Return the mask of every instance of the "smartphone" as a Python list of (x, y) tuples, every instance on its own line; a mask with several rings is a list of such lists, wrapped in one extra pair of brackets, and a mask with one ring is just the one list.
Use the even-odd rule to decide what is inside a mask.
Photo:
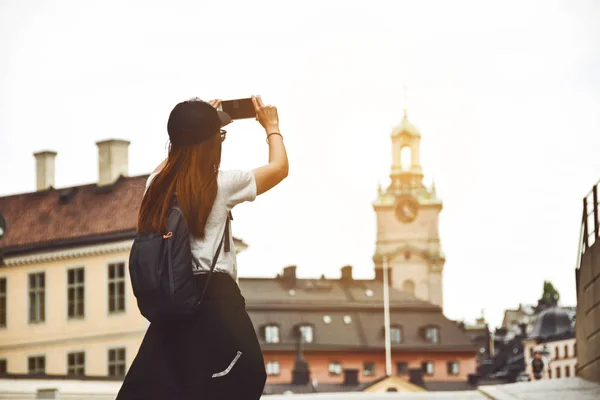
[(256, 118), (255, 109), (251, 98), (244, 98), (242, 99), (238, 99), (232, 100), (222, 101), (221, 106), (221, 110), (226, 113), (234, 120)]

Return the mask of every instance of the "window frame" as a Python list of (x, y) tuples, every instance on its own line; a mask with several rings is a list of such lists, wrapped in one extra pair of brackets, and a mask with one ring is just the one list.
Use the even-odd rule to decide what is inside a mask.
[[(71, 351), (67, 352), (66, 358), (67, 358), (66, 362), (67, 366), (67, 376), (86, 376), (86, 356), (85, 351), (81, 350), (76, 351)], [(76, 372), (78, 371), (72, 372), (70, 371), (72, 367), (70, 363), (70, 358), (72, 355), (75, 359), (78, 355), (82, 355), (82, 363), (80, 364), (76, 362), (79, 360), (75, 360), (75, 364), (74, 364), (73, 368), (80, 368), (83, 370), (80, 372)]]
[[(279, 361), (277, 360), (268, 360), (265, 366), (265, 371), (266, 369), (267, 376), (279, 376), (281, 373), (281, 366)], [(272, 372), (269, 367), (271, 364), (271, 366), (276, 365), (277, 367), (277, 371), (276, 373)]]
[[(265, 324), (263, 327), (263, 335), (265, 343), (274, 344), (280, 343), (281, 341), (281, 330), (278, 324), (274, 324), (270, 323), (271, 324)], [(276, 331), (276, 339), (278, 340), (269, 340), (271, 335), (267, 335), (269, 334), (267, 333), (273, 329), (277, 330)]]
[[(403, 329), (401, 325), (391, 325), (390, 328), (390, 343), (393, 344), (401, 344), (403, 341)], [(398, 331), (399, 333), (399, 340), (397, 341), (393, 340), (394, 338), (393, 331)]]
[[(440, 344), (441, 342), (441, 330), (439, 326), (435, 325), (430, 325), (423, 327), (422, 334), (425, 341), (431, 344)], [(432, 329), (436, 331), (436, 339), (437, 340), (433, 341), (428, 338), (428, 331)]]
[[(376, 375), (377, 367), (376, 363), (373, 361), (367, 361), (363, 362), (363, 376), (374, 376)], [(372, 369), (368, 369), (367, 366), (367, 365), (372, 366)], [(366, 372), (371, 371), (368, 373)]]
[[(27, 318), (28, 324), (41, 324), (45, 323), (46, 319), (46, 271), (35, 271), (27, 273), (27, 295), (28, 299)], [(43, 287), (36, 286), (36, 287), (32, 289), (31, 282), (32, 277), (39, 277), (39, 276), (43, 277)], [(35, 304), (36, 311), (32, 312)], [(34, 300), (34, 304), (32, 304), (32, 295)], [(39, 286), (39, 281), (35, 283)], [(32, 314), (36, 315), (32, 319)]]
[[(0, 330), (8, 327), (8, 276), (0, 276)], [(3, 290), (1, 289), (3, 285)]]
[[(396, 375), (408, 375), (410, 371), (410, 366), (408, 362), (409, 361), (404, 361), (400, 360), (402, 361), (396, 361)], [(401, 365), (406, 366), (404, 372), (401, 372), (399, 366)]]
[[(435, 365), (434, 361), (428, 360), (424, 360), (421, 364), (421, 369), (423, 373), (423, 375), (428, 376), (433, 376), (435, 373)], [(428, 372), (427, 369), (426, 365), (431, 365), (431, 373)]]
[[(314, 343), (315, 330), (314, 325), (310, 324), (303, 323), (298, 325), (297, 326), (298, 332), (299, 334), (302, 338), (302, 343)], [(310, 328), (310, 341), (306, 340), (303, 332), (303, 328)]]
[[(332, 360), (328, 362), (328, 370), (329, 376), (340, 376), (344, 373), (343, 372), (342, 362), (337, 360)], [(332, 371), (332, 365), (339, 365), (339, 372)]]
[[(85, 266), (80, 265), (66, 268), (67, 298), (67, 320), (77, 320), (84, 319), (86, 314), (86, 293), (85, 286), (86, 270)], [(73, 299), (74, 307), (73, 306), (74, 313), (72, 316), (70, 313), (70, 295), (72, 289), (74, 293)], [(76, 289), (81, 289), (81, 310), (77, 309), (78, 300), (77, 297), (78, 290)], [(77, 277), (76, 271), (82, 270), (82, 282), (76, 282)], [(74, 283), (70, 283), (69, 280), (71, 271), (73, 271), (74, 277)], [(76, 312), (80, 310), (80, 314)]]
[[(457, 360), (450, 360), (452, 361), (448, 361), (448, 367), (447, 369), (448, 375), (452, 376), (456, 376), (460, 375), (460, 362)], [(456, 372), (453, 371), (453, 366), (456, 366)]]
[[(45, 375), (46, 373), (46, 355), (44, 354), (34, 354), (36, 355), (31, 355), (27, 356), (27, 374), (30, 375)], [(36, 363), (41, 359), (43, 363), (43, 367), (41, 372), (38, 371), (39, 367), (40, 366)], [(31, 366), (31, 361), (32, 361), (36, 362), (35, 369), (37, 369), (33, 372), (32, 373)]]
[[(124, 315), (127, 311), (127, 263), (123, 260), (115, 260), (107, 262), (106, 275), (106, 283), (107, 299), (106, 297), (107, 313), (109, 316), (118, 315)], [(118, 270), (116, 270), (113, 278), (110, 277), (111, 271), (111, 267), (120, 265), (121, 263), (123, 266), (123, 276), (116, 277)], [(122, 286), (123, 291), (122, 300), (123, 306), (121, 310), (117, 306), (119, 297), (117, 293)], [(115, 285), (114, 304), (114, 309), (111, 311), (111, 285)]]
[[(114, 347), (108, 348), (107, 355), (107, 376), (112, 377), (124, 377), (127, 372), (127, 349), (124, 345), (120, 347)], [(123, 358), (122, 362), (123, 366), (123, 375), (118, 374), (116, 370), (118, 368), (120, 368), (120, 361), (117, 356), (122, 349), (123, 353)], [(111, 362), (111, 352), (115, 352), (115, 359)], [(115, 374), (111, 374), (111, 367), (115, 367)]]

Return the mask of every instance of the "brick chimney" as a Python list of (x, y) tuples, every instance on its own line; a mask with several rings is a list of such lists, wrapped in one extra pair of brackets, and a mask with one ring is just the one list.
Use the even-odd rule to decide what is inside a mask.
[(353, 267), (349, 265), (345, 266), (341, 269), (341, 280), (345, 282), (350, 282), (353, 280), (353, 276), (352, 271), (353, 273)]
[(48, 189), (54, 186), (55, 174), (55, 158), (57, 153), (53, 151), (41, 151), (33, 154), (36, 160), (36, 191), (43, 191)]
[(98, 147), (98, 161), (99, 173), (98, 186), (112, 185), (120, 176), (128, 176), (128, 149), (130, 142), (125, 140), (112, 139), (110, 140), (100, 141), (96, 143)]
[(282, 279), (284, 283), (285, 284), (291, 287), (296, 286), (296, 266), (289, 266), (284, 268), (283, 273)]

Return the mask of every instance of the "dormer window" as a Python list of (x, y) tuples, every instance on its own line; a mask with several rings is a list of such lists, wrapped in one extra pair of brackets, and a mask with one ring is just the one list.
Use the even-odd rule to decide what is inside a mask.
[(266, 325), (264, 328), (264, 335), (266, 343), (280, 343), (279, 326), (275, 325), (274, 325)]
[(440, 341), (439, 328), (437, 327), (426, 327), (424, 331), (424, 335), (425, 339), (426, 340), (430, 343), (434, 344), (438, 344)]
[(299, 328), (298, 328), (304, 343), (312, 343), (313, 341), (313, 326), (311, 325), (300, 325)]
[(390, 329), (390, 339), (391, 343), (401, 343), (402, 341), (402, 328), (399, 326), (391, 326)]

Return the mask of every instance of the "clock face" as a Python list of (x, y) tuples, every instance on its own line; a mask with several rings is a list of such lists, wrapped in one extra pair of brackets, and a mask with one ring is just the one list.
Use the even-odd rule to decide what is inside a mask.
[(416, 219), (418, 212), (419, 205), (417, 200), (414, 197), (406, 195), (398, 198), (396, 202), (395, 211), (396, 218), (403, 223), (411, 223)]

